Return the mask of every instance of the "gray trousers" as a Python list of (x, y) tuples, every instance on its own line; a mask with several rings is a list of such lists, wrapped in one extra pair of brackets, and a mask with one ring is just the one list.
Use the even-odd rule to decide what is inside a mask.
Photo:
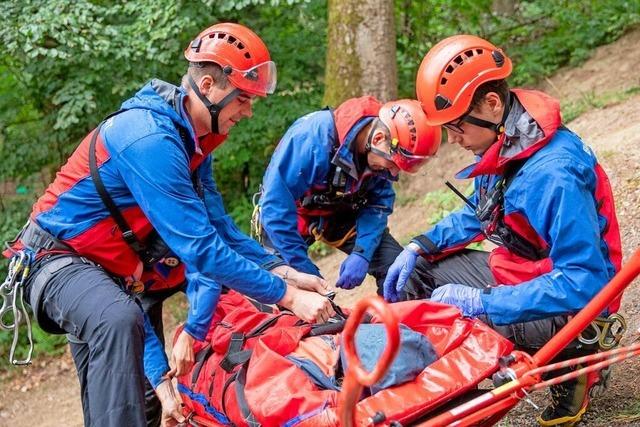
[[(426, 280), (410, 280), (405, 287), (405, 299), (418, 299), (429, 298), (435, 288), (451, 283), (455, 283), (477, 288), (484, 289), (495, 283), (488, 261), (489, 253), (487, 252), (467, 249), (438, 261), (431, 263), (420, 257), (417, 262), (416, 268), (421, 270), (421, 278), (427, 276)], [(481, 320), (506, 338), (515, 343), (517, 348), (523, 350), (535, 351), (548, 342), (568, 321), (568, 316), (555, 316), (539, 320), (505, 325), (495, 325), (485, 316), (479, 316)], [(577, 339), (568, 345), (567, 349), (584, 347)]]
[[(70, 345), (81, 388), (81, 396), (85, 426), (145, 426), (144, 399), (144, 376), (143, 361), (144, 335), (143, 316), (141, 308), (132, 296), (126, 292), (102, 269), (94, 265), (82, 263), (74, 263), (60, 269), (47, 281), (43, 291), (40, 310), (43, 317), (71, 336)], [(39, 268), (46, 264), (46, 260), (38, 263), (30, 279), (36, 276)], [(30, 283), (26, 283), (28, 295)]]

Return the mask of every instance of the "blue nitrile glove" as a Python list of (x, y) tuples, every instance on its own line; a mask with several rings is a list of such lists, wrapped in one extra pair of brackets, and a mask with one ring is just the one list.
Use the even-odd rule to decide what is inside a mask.
[(481, 291), (480, 289), (458, 284), (446, 284), (434, 290), (430, 299), (432, 301), (453, 305), (459, 308), (465, 317), (476, 317), (479, 315), (486, 313), (481, 300)]
[(402, 291), (410, 275), (414, 269), (418, 255), (418, 252), (410, 246), (407, 246), (397, 257), (389, 269), (383, 285), (383, 295), (385, 300), (389, 302), (396, 302), (400, 299), (398, 293)]
[(369, 262), (358, 253), (351, 253), (342, 264), (340, 268), (340, 274), (336, 284), (337, 287), (344, 289), (352, 289), (361, 284), (365, 278), (369, 267)]

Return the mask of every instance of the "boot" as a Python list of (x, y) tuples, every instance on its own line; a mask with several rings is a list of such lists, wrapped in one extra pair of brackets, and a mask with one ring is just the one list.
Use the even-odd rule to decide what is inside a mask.
[(547, 406), (537, 419), (539, 425), (547, 427), (554, 426), (571, 427), (579, 423), (583, 415), (587, 410), (590, 403), (590, 399), (602, 393), (606, 387), (608, 380), (609, 368), (602, 371), (584, 374), (572, 380), (561, 383), (550, 387), (551, 400), (551, 404)]

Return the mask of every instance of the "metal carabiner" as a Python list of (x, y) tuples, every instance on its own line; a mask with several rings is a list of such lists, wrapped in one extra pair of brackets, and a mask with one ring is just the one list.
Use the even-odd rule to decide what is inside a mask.
[[(20, 271), (24, 257), (22, 253), (13, 257), (10, 262), (6, 279), (0, 286), (0, 298), (2, 298), (2, 304), (0, 308), (0, 328), (8, 331), (13, 330), (20, 321), (20, 317), (15, 317), (14, 307), (14, 303), (16, 291), (16, 283), (18, 280)], [(7, 315), (11, 313), (13, 318), (9, 319)]]
[(619, 344), (627, 327), (626, 322), (623, 316), (617, 313), (614, 313), (605, 318), (601, 317), (597, 318), (588, 325), (594, 332), (593, 337), (584, 337), (584, 331), (580, 334), (579, 339), (580, 342), (586, 345), (592, 345), (597, 343), (602, 350), (610, 350)]
[(623, 316), (618, 313), (614, 313), (606, 318), (607, 323), (603, 329), (603, 332), (598, 342), (600, 346), (603, 350), (608, 350), (612, 349), (618, 345), (627, 329), (626, 321)]
[[(29, 249), (23, 249), (16, 254), (10, 261), (7, 277), (0, 287), (0, 297), (2, 297), (2, 305), (0, 309), (0, 328), (13, 332), (13, 337), (9, 355), (10, 362), (15, 365), (25, 365), (30, 363), (33, 350), (33, 341), (30, 317), (25, 306), (24, 299), (24, 285), (30, 272), (30, 268), (35, 258), (34, 253)], [(15, 358), (15, 353), (18, 345), (19, 335), (19, 327), (22, 322), (26, 323), (29, 346), (28, 354), (25, 359), (19, 360)], [(9, 312), (12, 316), (11, 321), (5, 320)]]

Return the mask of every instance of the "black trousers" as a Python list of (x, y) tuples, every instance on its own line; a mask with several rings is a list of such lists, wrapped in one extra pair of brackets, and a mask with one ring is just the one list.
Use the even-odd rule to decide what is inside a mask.
[[(431, 263), (420, 257), (417, 262), (416, 268), (420, 269), (421, 280), (413, 280), (408, 282), (405, 288), (405, 299), (418, 299), (429, 298), (433, 290), (446, 284), (455, 283), (477, 288), (483, 289), (495, 284), (495, 281), (489, 267), (488, 258), (489, 252), (471, 250), (464, 250), (436, 262)], [(540, 348), (568, 322), (568, 316), (556, 316), (534, 321), (524, 322), (505, 325), (494, 325), (487, 316), (480, 316), (479, 318), (503, 336), (516, 344), (518, 349), (532, 352)], [(568, 345), (566, 349), (581, 349), (585, 346), (576, 339)]]
[[(40, 315), (70, 336), (70, 345), (80, 384), (84, 421), (85, 426), (145, 426), (144, 399), (144, 374), (143, 363), (144, 331), (142, 310), (135, 298), (124, 290), (102, 268), (86, 263), (73, 263), (62, 268), (52, 275), (45, 285), (40, 306)], [(48, 261), (44, 260), (37, 264), (26, 286), (28, 295), (34, 278)]]

